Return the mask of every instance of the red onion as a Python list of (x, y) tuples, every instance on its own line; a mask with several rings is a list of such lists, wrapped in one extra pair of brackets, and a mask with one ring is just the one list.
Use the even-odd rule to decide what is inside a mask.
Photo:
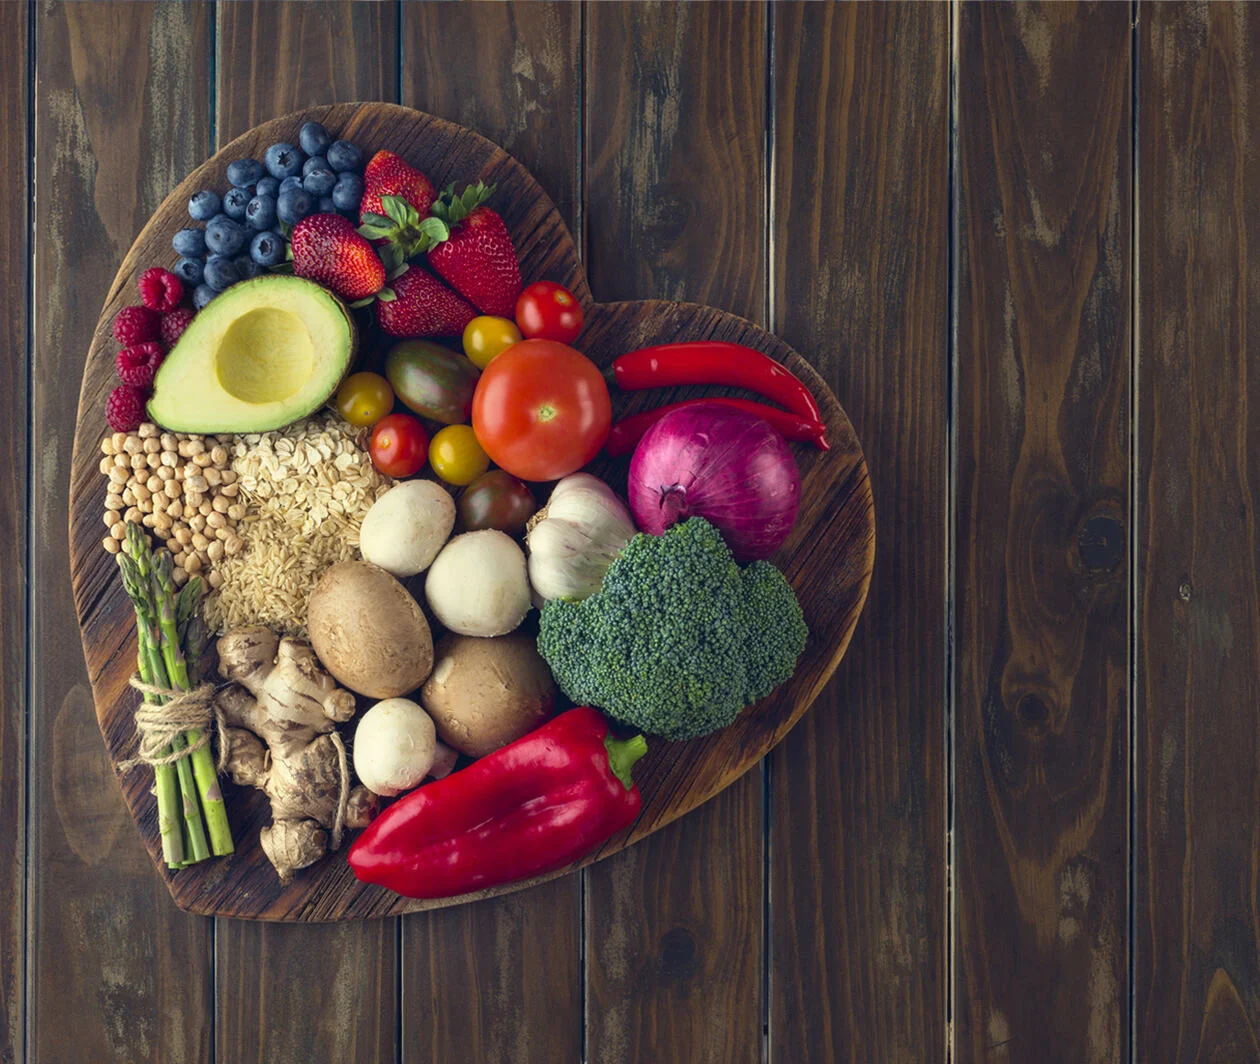
[(795, 522), (800, 502), (800, 474), (784, 437), (759, 416), (717, 404), (701, 404), (670, 412), (647, 431), (634, 452), (629, 471), (629, 506), (639, 529), (654, 535), (691, 516), (702, 516), (719, 529), (739, 562), (768, 558), (785, 541)]

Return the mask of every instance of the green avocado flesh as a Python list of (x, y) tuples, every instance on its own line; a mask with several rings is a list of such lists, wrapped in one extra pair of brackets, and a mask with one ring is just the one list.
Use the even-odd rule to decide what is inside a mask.
[(148, 408), (150, 420), (171, 431), (206, 434), (257, 432), (283, 427), (317, 410), (334, 392), (352, 363), (355, 347), (355, 327), (347, 309), (332, 293), (313, 282), (292, 275), (267, 275), (235, 284), (200, 311), (166, 357), (157, 374)]

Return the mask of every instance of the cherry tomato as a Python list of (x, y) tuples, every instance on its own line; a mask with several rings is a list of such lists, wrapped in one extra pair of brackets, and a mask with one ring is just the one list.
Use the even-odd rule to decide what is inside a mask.
[(586, 357), (569, 346), (540, 338), (521, 341), (498, 356), (481, 375), (473, 400), (472, 422), (478, 441), (497, 465), (525, 481), (554, 481), (582, 467), (596, 455), (608, 435), (611, 421), (611, 406), (607, 386), (598, 368)]
[(433, 437), (429, 449), (429, 461), (435, 473), (445, 482), (458, 486), (467, 485), (486, 472), (489, 464), (489, 457), (478, 441), (472, 428), (466, 425), (452, 425), (442, 429)]
[(342, 417), (352, 425), (363, 427), (371, 427), (392, 411), (394, 404), (394, 393), (388, 381), (380, 375), (372, 372), (357, 372), (347, 377), (340, 386), (335, 396), (335, 407)]
[(551, 340), (570, 345), (581, 332), (583, 321), (582, 307), (572, 292), (555, 282), (541, 281), (528, 285), (518, 298), (516, 309), (516, 322), (525, 337)]
[(387, 416), (378, 421), (371, 435), (369, 443), (369, 453), (374, 464), (381, 473), (394, 478), (404, 478), (416, 474), (424, 466), (428, 450), (428, 438), (425, 429), (417, 419), (408, 414), (396, 413)]
[(496, 529), (512, 536), (518, 536), (524, 532), (527, 521), (537, 510), (536, 502), (528, 487), (520, 480), (503, 470), (497, 469), (485, 473), (472, 482), (459, 498), (458, 512), (465, 531)]
[(480, 369), (484, 369), (490, 361), (508, 347), (522, 339), (522, 334), (514, 322), (509, 319), (491, 316), (479, 316), (472, 319), (465, 328), (462, 340), (464, 351), (470, 361)]

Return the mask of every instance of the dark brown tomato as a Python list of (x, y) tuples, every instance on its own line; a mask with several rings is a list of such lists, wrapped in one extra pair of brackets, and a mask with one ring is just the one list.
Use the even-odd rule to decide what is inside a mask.
[(536, 511), (537, 507), (533, 495), (525, 483), (503, 470), (495, 469), (484, 473), (470, 484), (458, 501), (458, 511), (464, 529), (468, 531), (495, 529), (517, 537), (524, 532), (527, 521)]
[(437, 343), (421, 340), (406, 340), (395, 345), (386, 357), (386, 375), (398, 399), (420, 416), (449, 425), (467, 423), (471, 416), (472, 401), (480, 372), (467, 357)]

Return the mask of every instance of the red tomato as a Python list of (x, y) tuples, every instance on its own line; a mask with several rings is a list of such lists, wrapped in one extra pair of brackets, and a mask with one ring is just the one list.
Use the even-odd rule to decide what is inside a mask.
[(369, 453), (374, 464), (381, 473), (394, 478), (403, 478), (415, 475), (426, 463), (429, 442), (425, 429), (416, 418), (404, 413), (394, 413), (383, 418), (374, 426), (369, 443)]
[(518, 298), (515, 311), (517, 324), (523, 336), (571, 344), (581, 332), (584, 318), (581, 306), (572, 292), (555, 282), (541, 281), (528, 285)]
[(586, 465), (598, 452), (608, 435), (611, 421), (611, 406), (607, 386), (598, 368), (588, 358), (567, 345), (543, 339), (528, 339), (514, 345), (496, 357), (481, 375), (473, 400), (472, 424), (480, 444), (499, 467), (524, 480), (539, 482), (558, 479)]

